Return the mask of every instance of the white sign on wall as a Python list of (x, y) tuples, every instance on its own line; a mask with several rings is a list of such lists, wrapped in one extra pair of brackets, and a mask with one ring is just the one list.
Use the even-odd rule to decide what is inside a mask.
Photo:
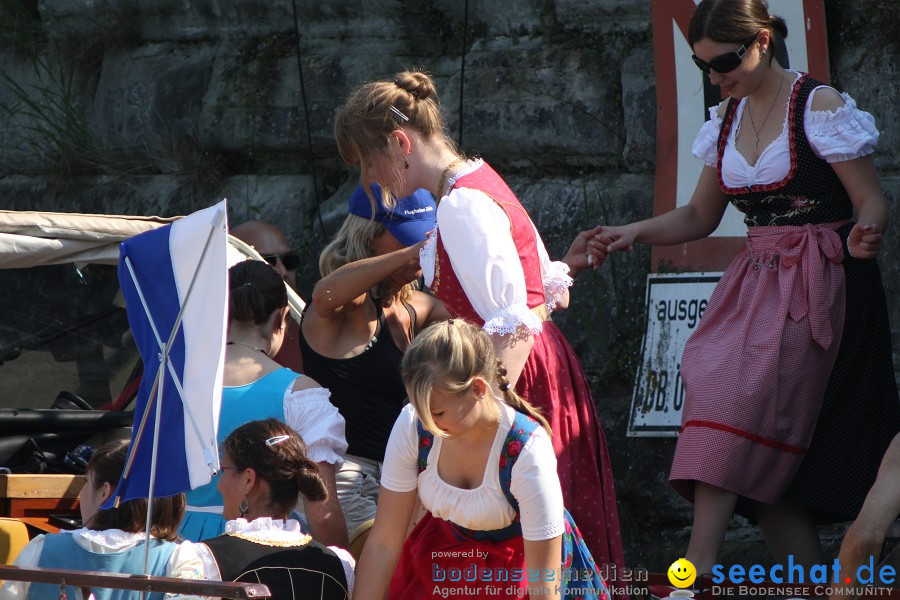
[(680, 361), (684, 344), (696, 328), (721, 273), (682, 273), (678, 274), (649, 274), (647, 280), (647, 325), (641, 351), (641, 359), (634, 388), (627, 435), (634, 437), (677, 437), (681, 422), (681, 414), (685, 393), (680, 374)]

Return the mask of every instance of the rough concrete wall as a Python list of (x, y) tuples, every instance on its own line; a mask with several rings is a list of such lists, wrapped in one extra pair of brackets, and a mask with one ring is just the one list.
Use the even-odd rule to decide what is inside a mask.
[[(463, 0), (406, 2), (394, 0), (296, 0), (309, 130), (301, 97), (292, 1), (288, 0), (2, 0), (0, 14), (0, 104), (18, 109), (0, 118), (0, 208), (143, 214), (183, 214), (229, 197), (232, 223), (256, 217), (280, 223), (307, 258), (299, 278), (302, 293), (316, 280), (316, 258), (327, 233), (337, 230), (355, 177), (338, 158), (331, 133), (332, 114), (350, 88), (367, 79), (387, 77), (404, 68), (421, 66), (434, 74), (443, 98), (450, 132), (458, 133), (464, 10)], [(471, 0), (465, 48), (463, 138), (465, 151), (483, 156), (505, 174), (533, 216), (553, 256), (562, 254), (576, 231), (600, 222), (619, 223), (651, 215), (655, 152), (655, 90), (649, 0)], [(665, 484), (674, 441), (624, 438), (630, 383), (639, 346), (649, 250), (641, 248), (631, 255), (619, 255), (597, 274), (586, 273), (575, 289), (573, 307), (557, 319), (578, 352), (595, 387), (615, 469), (629, 564), (662, 569), (684, 545), (690, 510)], [(876, 160), (891, 208), (891, 229), (881, 260), (896, 337), (900, 324), (900, 235), (900, 125), (895, 116), (900, 97), (898, 70), (900, 17), (894, 0), (826, 1), (833, 79), (875, 116), (883, 132)], [(757, 533), (735, 526), (728, 549), (733, 555), (764, 554)]]

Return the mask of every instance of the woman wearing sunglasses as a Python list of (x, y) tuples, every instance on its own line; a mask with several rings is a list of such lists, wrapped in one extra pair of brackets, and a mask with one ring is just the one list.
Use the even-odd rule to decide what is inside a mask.
[[(251, 260), (238, 263), (229, 269), (229, 319), (218, 436), (220, 442), (239, 426), (253, 419), (275, 418), (287, 423), (303, 436), (309, 449), (309, 456), (318, 466), (329, 493), (326, 500), (306, 502), (304, 509), (312, 535), (323, 544), (346, 547), (348, 543), (347, 529), (335, 492), (335, 473), (340, 467), (347, 447), (344, 435), (344, 420), (329, 400), (329, 391), (310, 378), (283, 367), (270, 358), (277, 353), (283, 342), (286, 322), (289, 317), (285, 286), (277, 272), (265, 263)], [(187, 510), (179, 532), (186, 540), (201, 541), (221, 534), (226, 524), (222, 516), (223, 499), (216, 487), (219, 475), (211, 482), (187, 493)]]
[(223, 516), (228, 520), (223, 534), (196, 546), (207, 573), (222, 580), (266, 584), (273, 598), (313, 598), (321, 600), (349, 600), (352, 593), (354, 561), (347, 551), (313, 540), (289, 514), (301, 495), (307, 503), (323, 501), (329, 495), (316, 463), (310, 458), (304, 440), (292, 429), (275, 418), (246, 423), (233, 431), (222, 444), (222, 474), (216, 485), (224, 501)]
[(871, 158), (878, 135), (871, 115), (858, 109), (853, 99), (801, 73), (785, 70), (773, 57), (776, 38), (788, 35), (783, 19), (770, 15), (763, 0), (703, 0), (696, 9), (687, 32), (696, 63), (729, 98), (712, 109), (692, 148), (705, 165), (690, 203), (664, 215), (620, 227), (604, 227), (592, 243), (598, 254), (630, 249), (633, 243), (672, 245), (706, 237), (716, 229), (729, 202), (744, 213), (749, 228), (747, 249), (733, 261), (715, 290), (701, 322), (684, 348), (681, 370), (687, 393), (679, 438), (670, 478), (675, 489), (694, 502), (694, 525), (686, 556), (701, 574), (711, 571), (733, 510), (758, 520), (775, 559), (809, 565), (821, 563), (821, 548), (814, 524), (851, 519), (857, 514), (883, 454), (898, 427), (898, 402), (891, 357), (890, 331), (877, 258), (888, 213)]

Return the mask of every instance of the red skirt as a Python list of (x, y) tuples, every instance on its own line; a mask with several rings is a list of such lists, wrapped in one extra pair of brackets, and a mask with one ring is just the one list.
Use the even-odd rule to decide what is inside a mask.
[(516, 391), (541, 411), (551, 426), (553, 447), (557, 458), (557, 468), (565, 505), (576, 522), (595, 561), (600, 565), (615, 565), (620, 569), (625, 567), (612, 470), (605, 439), (586, 377), (572, 348), (556, 325), (548, 321), (543, 324), (542, 333), (534, 337), (535, 343), (516, 386)]
[(525, 565), (523, 538), (519, 536), (507, 540), (497, 541), (487, 539), (476, 540), (463, 535), (450, 523), (427, 513), (412, 531), (404, 544), (399, 562), (391, 581), (388, 600), (415, 600), (451, 597), (517, 599), (528, 598), (527, 576), (514, 577), (518, 573), (524, 573)]

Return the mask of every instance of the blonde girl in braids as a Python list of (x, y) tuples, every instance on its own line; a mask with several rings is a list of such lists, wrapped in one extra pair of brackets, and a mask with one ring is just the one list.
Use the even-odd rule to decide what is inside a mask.
[[(423, 341), (410, 348), (403, 362), (403, 377), (416, 412), (426, 429), (437, 436), (447, 438), (448, 434), (437, 424), (431, 406), (432, 394), (435, 388), (452, 396), (463, 397), (474, 385), (477, 378), (489, 384), (496, 384), (503, 394), (503, 399), (509, 406), (539, 422), (548, 435), (552, 435), (549, 424), (540, 412), (512, 389), (507, 378), (507, 371), (500, 360), (496, 359), (489, 336), (469, 322), (451, 319), (437, 327), (429, 328), (422, 333)], [(499, 417), (499, 404), (491, 402), (484, 405), (489, 418), (495, 422)]]
[[(549, 426), (539, 411), (512, 390), (502, 363), (496, 359), (489, 335), (470, 322), (454, 319), (431, 325), (414, 340), (403, 359), (402, 376), (411, 400), (395, 423), (387, 449), (376, 518), (358, 567), (355, 600), (391, 598), (411, 600), (453, 593), (455, 571), (483, 574), (474, 581), (466, 579), (468, 597), (490, 596), (501, 598), (557, 598), (575, 595), (606, 599), (608, 592), (588, 551), (563, 504)], [(417, 498), (427, 512), (407, 537), (407, 527)], [(542, 578), (539, 583), (522, 577), (525, 569), (536, 569)], [(494, 384), (502, 390), (503, 398), (493, 394)]]

